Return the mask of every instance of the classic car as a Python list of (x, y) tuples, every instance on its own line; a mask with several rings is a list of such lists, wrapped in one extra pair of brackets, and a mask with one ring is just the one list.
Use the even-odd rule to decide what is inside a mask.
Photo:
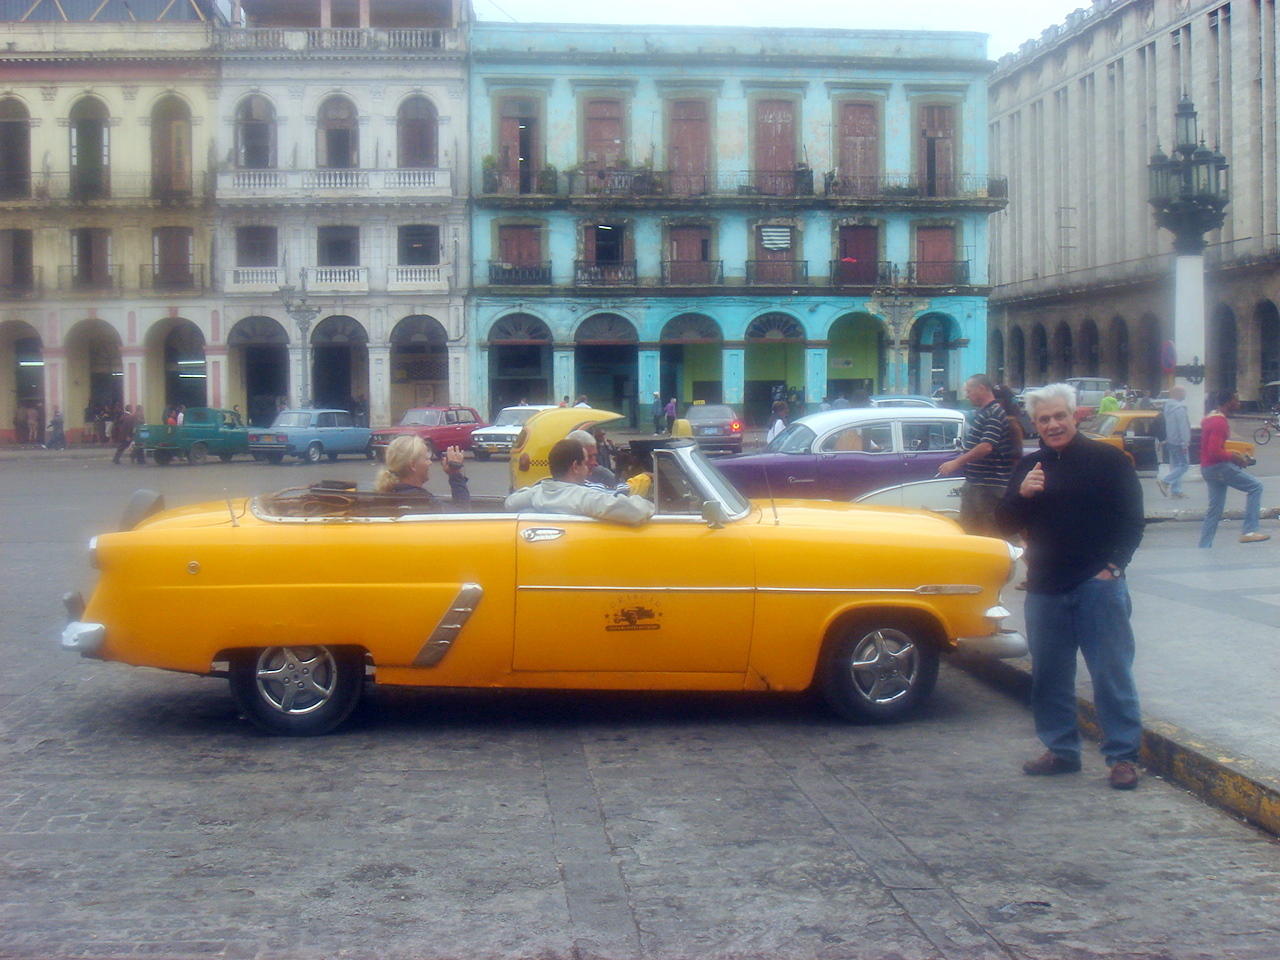
[(591, 407), (556, 407), (539, 412), (526, 421), (515, 441), (510, 454), (510, 489), (514, 491), (530, 485), (550, 476), (548, 457), (551, 447), (570, 432), (577, 429), (590, 431), (598, 426), (623, 419), (621, 414), (592, 408)]
[[(1162, 432), (1157, 422), (1161, 416), (1161, 410), (1117, 410), (1095, 416), (1081, 423), (1080, 428), (1086, 435), (1126, 450), (1138, 471), (1156, 471), (1162, 459), (1167, 463), (1167, 456), (1163, 456), (1159, 436)], [(1198, 464), (1200, 459), (1200, 426), (1192, 425), (1189, 453), (1190, 464)], [(1255, 446), (1245, 441), (1228, 440), (1225, 447), (1230, 451), (1240, 453), (1250, 461), (1254, 458)]]
[(942, 654), (961, 649), (1013, 657), (1026, 652), (1024, 637), (1005, 628), (1000, 592), (1012, 575), (1014, 554), (1003, 541), (964, 535), (953, 521), (923, 512), (814, 501), (749, 502), (733, 489), (693, 442), (670, 441), (653, 451), (655, 517), (635, 528), (576, 516), (501, 513), (500, 500), (472, 502), (470, 513), (423, 513), (410, 496), (369, 493), (354, 484), (320, 484), (247, 500), (223, 500), (165, 511), (155, 494), (137, 493), (120, 532), (99, 535), (88, 551), (99, 578), (88, 601), (69, 593), (62, 647), (87, 657), (225, 678), (245, 717), (271, 734), (306, 735), (325, 733), (346, 719), (371, 679), (375, 684), (430, 687), (725, 691), (820, 691), (837, 714), (851, 719), (892, 720), (906, 715), (932, 691)]
[(279, 464), (287, 456), (293, 456), (311, 463), (318, 463), (323, 455), (333, 462), (342, 454), (356, 454), (372, 459), (374, 455), (370, 428), (358, 426), (350, 411), (335, 409), (291, 409), (282, 411), (277, 415), (271, 427), (265, 429), (251, 428), (248, 438), (249, 449), (255, 458)]
[(762, 452), (718, 460), (718, 467), (737, 488), (749, 497), (793, 497), (849, 500), (858, 494), (882, 487), (936, 475), (940, 464), (958, 455), (957, 445), (966, 424), (962, 412), (939, 408), (883, 407), (831, 410), (799, 418), (776, 437)]
[(689, 423), (692, 435), (702, 449), (741, 453), (743, 448), (742, 423), (741, 419), (732, 407), (720, 404), (694, 403), (686, 409), (685, 418)]
[(386, 448), (396, 437), (403, 435), (416, 435), (424, 440), (433, 459), (437, 459), (440, 453), (452, 446), (457, 446), (464, 450), (472, 449), (472, 431), (487, 425), (473, 408), (453, 405), (411, 408), (402, 415), (400, 425), (376, 429), (372, 435), (373, 448), (378, 459), (383, 459)]
[(157, 464), (165, 466), (181, 455), (193, 464), (204, 463), (211, 455), (219, 457), (223, 462), (230, 461), (235, 454), (248, 454), (248, 432), (241, 421), (239, 414), (232, 410), (192, 407), (185, 410), (182, 425), (146, 424), (137, 427), (135, 442), (149, 452)]
[(512, 447), (524, 423), (533, 415), (543, 410), (555, 409), (555, 405), (517, 405), (503, 408), (490, 425), (474, 430), (471, 436), (472, 449), (476, 459), (483, 461), (494, 455), (509, 455)]
[(929, 407), (938, 407), (939, 405), (935, 398), (920, 395), (898, 394), (883, 394), (870, 397), (870, 403), (873, 407), (894, 406)]

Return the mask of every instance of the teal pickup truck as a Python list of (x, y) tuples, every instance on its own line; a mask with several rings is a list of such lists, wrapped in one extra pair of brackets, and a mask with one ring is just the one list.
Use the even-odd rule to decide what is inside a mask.
[(159, 465), (166, 465), (179, 456), (184, 456), (192, 464), (204, 463), (211, 455), (218, 456), (223, 462), (230, 461), (235, 454), (249, 454), (248, 432), (235, 411), (210, 408), (187, 408), (182, 425), (146, 424), (139, 427), (135, 436), (135, 442), (143, 447)]

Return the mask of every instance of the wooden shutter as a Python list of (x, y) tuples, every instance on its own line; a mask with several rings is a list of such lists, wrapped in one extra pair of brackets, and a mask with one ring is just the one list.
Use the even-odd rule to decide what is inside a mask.
[(795, 104), (787, 100), (761, 100), (756, 103), (754, 157), (756, 176), (756, 187), (764, 194), (777, 196), (789, 196), (795, 193), (796, 146), (795, 141)]
[(623, 119), (623, 105), (621, 101), (612, 99), (595, 99), (586, 101), (585, 108), (584, 141), (586, 166), (597, 169), (615, 168), (620, 166), (625, 156), (625, 143)]
[(837, 268), (840, 281), (844, 283), (869, 284), (877, 282), (878, 272), (879, 244), (878, 226), (841, 226), (840, 230)]
[(708, 103), (704, 100), (675, 100), (671, 105), (668, 157), (668, 165), (672, 175), (671, 188), (673, 193), (680, 196), (702, 195), (708, 192), (707, 175), (710, 171), (710, 136)]
[(916, 278), (919, 283), (933, 285), (943, 285), (955, 282), (955, 231), (953, 227), (945, 226), (917, 227), (917, 258)]
[(502, 262), (522, 266), (536, 265), (542, 262), (539, 238), (539, 227), (524, 225), (508, 225), (498, 227), (499, 258)]
[(877, 110), (874, 103), (846, 102), (841, 105), (840, 120), (838, 175), (841, 179), (842, 195), (867, 196), (874, 193), (880, 169), (880, 145)]
[(955, 192), (954, 110), (950, 105), (934, 105), (920, 107), (919, 175), (925, 196), (950, 196)]
[(705, 263), (709, 260), (711, 232), (709, 226), (675, 226), (669, 229), (670, 262), (668, 267), (670, 280), (675, 283), (711, 283), (711, 275)]

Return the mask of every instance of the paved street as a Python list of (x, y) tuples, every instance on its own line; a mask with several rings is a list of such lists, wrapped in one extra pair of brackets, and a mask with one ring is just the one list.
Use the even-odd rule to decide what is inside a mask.
[[(1274, 840), (1154, 777), (1130, 795), (1106, 789), (1103, 762), (1090, 751), (1083, 776), (1044, 781), (1022, 777), (1017, 764), (1037, 751), (1025, 706), (948, 667), (923, 714), (895, 727), (848, 727), (799, 697), (576, 695), (378, 691), (343, 734), (304, 742), (263, 737), (238, 716), (223, 682), (80, 660), (57, 650), (60, 593), (93, 582), (82, 558), (86, 538), (112, 526), (131, 490), (145, 484), (162, 489), (171, 504), (268, 490), (321, 477), (371, 477), (373, 466), (357, 459), (313, 467), (244, 463), (132, 468), (98, 458), (4, 457), (0, 685), (0, 957), (505, 958), (541, 957), (1272, 958), (1280, 954), (1280, 850)], [(1268, 760), (1279, 750), (1274, 712), (1277, 543), (1241, 547), (1227, 523), (1213, 552), (1195, 551), (1195, 523), (1153, 525), (1132, 572), (1145, 709)], [(503, 492), (506, 463), (467, 464), (477, 493)]]

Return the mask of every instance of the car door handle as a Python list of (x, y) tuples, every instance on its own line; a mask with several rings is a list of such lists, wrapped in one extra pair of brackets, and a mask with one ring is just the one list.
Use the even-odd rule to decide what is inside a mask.
[(520, 535), (527, 542), (531, 543), (555, 540), (563, 536), (565, 532), (564, 528), (542, 527), (531, 527), (521, 531)]
[(809, 478), (789, 476), (787, 479), (789, 483), (810, 483), (815, 482), (814, 478)]

